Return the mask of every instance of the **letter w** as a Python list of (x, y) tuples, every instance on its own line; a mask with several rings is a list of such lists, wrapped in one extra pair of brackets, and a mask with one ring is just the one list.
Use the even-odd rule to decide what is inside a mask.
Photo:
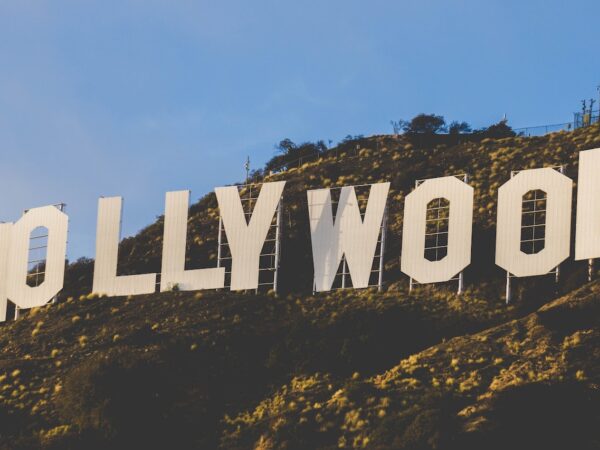
[(341, 259), (345, 255), (354, 288), (363, 288), (368, 286), (386, 204), (390, 183), (379, 183), (371, 185), (366, 211), (363, 219), (360, 212), (354, 186), (342, 187), (335, 219), (333, 217), (331, 194), (330, 189), (307, 190), (314, 270), (314, 291), (326, 291), (331, 290)]

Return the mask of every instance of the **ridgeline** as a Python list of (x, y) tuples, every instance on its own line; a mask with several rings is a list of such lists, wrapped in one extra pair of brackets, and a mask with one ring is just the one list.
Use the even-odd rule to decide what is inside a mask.
[[(452, 142), (441, 139), (428, 146), (407, 136), (378, 136), (348, 140), (313, 161), (265, 176), (264, 181), (285, 180), (280, 293), (168, 292), (133, 297), (99, 298), (90, 295), (93, 261), (83, 259), (68, 266), (64, 289), (57, 304), (35, 309), (0, 328), (0, 449), (199, 449), (280, 449), (388, 448), (403, 449), (600, 449), (599, 391), (600, 281), (588, 283), (586, 263), (569, 260), (562, 264), (559, 285), (551, 276), (517, 280), (513, 305), (504, 305), (504, 274), (494, 263), (497, 188), (510, 178), (510, 170), (565, 165), (565, 175), (577, 179), (578, 151), (600, 147), (599, 126), (536, 137), (489, 138)], [(324, 187), (373, 183), (391, 181), (384, 281), (385, 290), (342, 290), (312, 296), (312, 266), (305, 190)], [(416, 180), (466, 172), (475, 191), (472, 265), (465, 271), (466, 292), (458, 296), (453, 285), (421, 286), (408, 294), (408, 278), (399, 271), (403, 205)], [(214, 194), (209, 194), (190, 207), (187, 257), (187, 269), (216, 265), (218, 210)], [(161, 218), (120, 245), (119, 274), (160, 272), (163, 222)]]

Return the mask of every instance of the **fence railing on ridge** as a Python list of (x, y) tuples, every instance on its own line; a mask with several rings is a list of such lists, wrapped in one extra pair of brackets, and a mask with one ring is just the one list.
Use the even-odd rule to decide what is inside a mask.
[[(513, 129), (517, 136), (528, 137), (543, 136), (547, 134), (562, 131), (572, 131), (575, 129), (585, 127), (596, 123), (600, 123), (600, 111), (595, 111), (585, 116), (581, 113), (575, 113), (575, 120), (572, 122), (516, 128)], [(356, 147), (339, 149), (339, 147), (332, 148), (322, 153), (304, 155), (296, 159), (284, 163), (277, 167), (271, 169), (271, 173), (276, 173), (299, 167), (306, 163), (333, 156), (337, 158), (341, 153), (351, 157), (356, 157), (363, 147), (357, 145)], [(463, 135), (466, 137), (470, 135)]]

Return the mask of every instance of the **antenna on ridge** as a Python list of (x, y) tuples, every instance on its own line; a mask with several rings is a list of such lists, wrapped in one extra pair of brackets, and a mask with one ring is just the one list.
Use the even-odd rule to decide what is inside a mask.
[(248, 155), (246, 161), (244, 165), (246, 172), (246, 184), (248, 184), (249, 179), (250, 163), (250, 159)]

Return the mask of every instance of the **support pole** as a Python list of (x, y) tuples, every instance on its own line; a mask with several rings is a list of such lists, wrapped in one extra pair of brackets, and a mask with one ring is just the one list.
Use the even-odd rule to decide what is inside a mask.
[(511, 283), (511, 277), (509, 272), (507, 272), (506, 275), (506, 303), (507, 305), (511, 303), (512, 302)]
[(343, 290), (346, 286), (346, 259), (344, 255), (343, 259), (342, 272), (342, 288)]
[(217, 257), (217, 268), (221, 268), (222, 249), (221, 251), (222, 245), (222, 218), (223, 217), (219, 216), (218, 235)]
[[(66, 208), (66, 203), (60, 202), (57, 207), (61, 212), (65, 212)], [(51, 301), (51, 304), (56, 304), (58, 301), (58, 295), (57, 295), (53, 297)], [(45, 273), (45, 268), (44, 271)], [(66, 261), (65, 262), (66, 264)]]
[(589, 259), (588, 260), (588, 282), (592, 281), (593, 277), (594, 269), (594, 263), (593, 265), (594, 260), (591, 258)]
[[(464, 273), (462, 270), (459, 274), (458, 285), (457, 294), (460, 295), (463, 293), (464, 289)], [(469, 179), (469, 174), (465, 173), (463, 179), (464, 183), (468, 185)]]
[(386, 238), (387, 220), (388, 211), (386, 206), (384, 213), (382, 226), (380, 248), (379, 270), (378, 277), (378, 290), (380, 293), (383, 289), (383, 281), (384, 259), (384, 254)]
[(217, 260), (217, 268), (221, 267), (221, 260), (222, 252), (221, 254), (222, 238), (222, 219), (220, 215), (219, 219), (218, 234), (218, 239)]
[[(555, 278), (555, 284), (557, 284), (558, 285), (560, 280), (560, 264), (556, 267)], [(565, 166), (564, 165), (560, 165), (558, 171), (560, 172), (558, 173), (564, 174), (565, 170)], [(558, 286), (557, 285), (557, 288), (558, 290)]]
[(275, 245), (274, 268), (273, 289), (275, 293), (277, 293), (278, 285), (278, 277), (280, 253), (280, 240), (281, 236), (280, 229), (281, 224), (282, 204), (282, 199), (280, 198), (277, 211), (276, 218), (276, 228)]

